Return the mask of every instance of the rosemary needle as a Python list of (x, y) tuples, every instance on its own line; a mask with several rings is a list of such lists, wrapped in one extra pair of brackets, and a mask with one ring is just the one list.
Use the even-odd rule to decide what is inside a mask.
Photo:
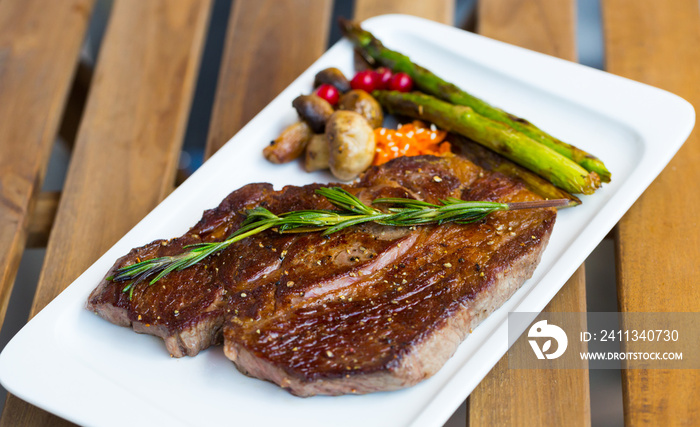
[(289, 212), (277, 215), (262, 207), (257, 207), (249, 211), (241, 227), (224, 241), (203, 243), (186, 246), (189, 250), (178, 255), (161, 257), (141, 261), (118, 269), (107, 280), (119, 282), (130, 281), (123, 289), (132, 298), (134, 286), (152, 277), (148, 283), (152, 285), (173, 271), (180, 271), (198, 263), (213, 254), (223, 250), (232, 244), (253, 235), (275, 227), (282, 233), (322, 231), (324, 235), (334, 233), (354, 225), (371, 222), (383, 225), (403, 227), (451, 222), (466, 224), (478, 221), (493, 212), (498, 211), (567, 206), (569, 201), (565, 199), (506, 203), (475, 201), (465, 201), (454, 198), (448, 198), (435, 204), (413, 199), (399, 198), (384, 198), (376, 199), (371, 203), (391, 206), (384, 211), (365, 204), (356, 197), (342, 188), (317, 188), (316, 193), (324, 197), (340, 210), (305, 210)]

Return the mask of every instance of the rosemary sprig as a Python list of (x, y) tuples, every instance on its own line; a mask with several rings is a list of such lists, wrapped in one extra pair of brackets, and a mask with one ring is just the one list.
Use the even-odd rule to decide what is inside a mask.
[(118, 269), (108, 280), (117, 282), (130, 281), (123, 289), (131, 299), (135, 285), (155, 275), (148, 283), (152, 285), (173, 271), (180, 271), (198, 263), (213, 254), (222, 251), (234, 243), (271, 228), (277, 228), (278, 232), (286, 233), (322, 231), (324, 235), (334, 233), (354, 225), (370, 222), (385, 225), (402, 227), (453, 222), (464, 224), (475, 222), (496, 211), (566, 206), (569, 200), (563, 199), (528, 202), (505, 203), (474, 201), (465, 201), (454, 198), (443, 199), (437, 204), (412, 199), (398, 198), (382, 198), (374, 200), (372, 204), (390, 205), (386, 212), (365, 204), (356, 197), (342, 188), (317, 188), (316, 193), (324, 197), (340, 210), (306, 210), (289, 212), (277, 215), (262, 207), (257, 207), (249, 211), (245, 220), (239, 229), (223, 241), (197, 244), (184, 246), (190, 250), (177, 255), (161, 257), (141, 261)]

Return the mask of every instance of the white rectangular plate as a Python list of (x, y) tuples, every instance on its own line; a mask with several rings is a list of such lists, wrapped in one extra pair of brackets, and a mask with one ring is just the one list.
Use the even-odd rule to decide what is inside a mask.
[(340, 41), (287, 88), (202, 167), (107, 252), (19, 332), (0, 355), (0, 381), (11, 392), (29, 402), (79, 424), (100, 426), (153, 425), (190, 426), (232, 424), (241, 425), (366, 426), (412, 425), (441, 426), (507, 350), (506, 318), (509, 311), (540, 312), (673, 156), (691, 132), (695, 118), (693, 107), (681, 98), (661, 90), (572, 63), (522, 49), (419, 18), (397, 15), (372, 18), (363, 24), (389, 46), (409, 55), (412, 59), (494, 105), (528, 119), (550, 133), (601, 157), (612, 172), (613, 180), (594, 195), (583, 197), (583, 205), (560, 212), (550, 243), (533, 277), (508, 301), (472, 332), (455, 354), (434, 377), (405, 390), (356, 396), (297, 398), (272, 384), (243, 376), (224, 356), (221, 347), (210, 349), (193, 358), (170, 358), (161, 340), (112, 325), (84, 309), (86, 297), (120, 255), (155, 239), (180, 235), (198, 220), (203, 210), (217, 205), (230, 192), (250, 182), (272, 182), (277, 189), (286, 184), (300, 185), (332, 179), (327, 173), (306, 174), (297, 162), (280, 166), (266, 162), (261, 154), (262, 148), (296, 117), (290, 103), (297, 95), (310, 92), (315, 73), (332, 65), (352, 76), (352, 49), (349, 41)]

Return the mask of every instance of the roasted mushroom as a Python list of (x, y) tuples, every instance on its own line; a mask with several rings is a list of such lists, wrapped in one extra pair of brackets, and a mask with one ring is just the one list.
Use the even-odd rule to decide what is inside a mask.
[(314, 87), (317, 87), (323, 84), (329, 84), (335, 87), (339, 92), (344, 93), (351, 89), (350, 83), (341, 71), (337, 68), (331, 67), (332, 68), (327, 68), (317, 73), (314, 80)]
[(381, 126), (383, 122), (383, 112), (379, 103), (370, 94), (363, 90), (352, 90), (341, 96), (338, 105), (338, 110), (344, 110), (353, 111), (358, 113), (365, 117), (372, 128), (377, 128)]
[(306, 148), (304, 167), (307, 172), (311, 172), (319, 170), (328, 169), (329, 167), (329, 158), (330, 150), (329, 143), (325, 135), (326, 134), (317, 134), (312, 136)]
[(325, 100), (315, 95), (301, 95), (294, 99), (292, 104), (301, 118), (308, 124), (314, 133), (323, 133), (327, 121), (334, 111), (333, 107)]
[(279, 164), (288, 162), (294, 160), (302, 154), (307, 144), (313, 135), (313, 133), (307, 123), (299, 121), (285, 128), (281, 134), (266, 147), (264, 148), (263, 153), (264, 157), (270, 162)]
[(373, 130), (364, 117), (353, 111), (337, 110), (330, 118), (326, 126), (325, 134), (330, 146), (329, 165), (334, 176), (341, 180), (352, 180), (371, 165), (374, 157), (376, 144)]

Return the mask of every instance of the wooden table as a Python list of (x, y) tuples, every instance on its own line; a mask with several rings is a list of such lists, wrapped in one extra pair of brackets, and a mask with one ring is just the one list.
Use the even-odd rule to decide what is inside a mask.
[[(37, 313), (174, 188), (176, 171), (213, 4), (211, 0), (115, 0), (83, 110), (71, 108), (73, 80), (79, 81), (78, 56), (95, 1), (91, 0), (0, 0), (0, 324), (4, 316), (22, 252), (27, 245), (47, 244), (47, 252), (31, 313)], [(699, 201), (696, 192), (700, 174), (700, 134), (696, 131), (661, 175), (614, 229), (620, 310), (657, 312), (700, 311), (697, 279), (700, 275), (700, 224), (697, 220)], [(325, 51), (333, 6), (330, 0), (237, 0), (231, 8), (206, 150), (208, 157)], [(700, 107), (700, 17), (697, 0), (606, 0), (602, 1), (607, 71), (672, 91)], [(509, 371), (504, 357), (468, 399), (468, 425), (516, 424), (525, 425), (590, 425), (589, 383), (586, 370)], [(475, 18), (466, 23), (484, 35), (571, 60), (576, 60), (575, 5), (573, 0), (481, 0)], [(622, 372), (625, 424), (700, 425), (700, 372), (655, 370)], [(452, 25), (454, 0), (354, 0), (354, 18), (361, 20), (380, 13), (409, 13)], [(61, 127), (77, 129), (68, 175), (61, 195), (40, 193), (51, 148)], [(3, 426), (70, 424), (9, 395), (0, 422)], [(585, 311), (585, 277), (581, 267), (547, 308), (552, 311)]]

